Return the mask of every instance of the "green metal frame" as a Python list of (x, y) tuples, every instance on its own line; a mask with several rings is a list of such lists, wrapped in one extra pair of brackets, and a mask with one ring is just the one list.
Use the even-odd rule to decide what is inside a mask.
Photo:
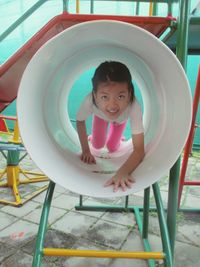
[[(153, 8), (153, 15), (157, 15), (158, 3), (167, 3), (168, 5), (168, 14), (171, 15), (172, 13), (172, 7), (173, 3), (176, 3), (180, 0), (153, 0), (154, 5)], [(135, 11), (135, 15), (139, 15), (140, 6), (141, 2), (149, 2), (152, 0), (123, 0), (125, 2), (131, 2), (136, 3)], [(94, 12), (94, 5), (96, 0), (87, 0), (90, 1), (90, 13), (93, 14)], [(122, 0), (98, 0), (99, 1), (105, 1), (109, 2), (116, 1), (121, 1), (122, 3)]]
[[(126, 211), (133, 212), (135, 215), (137, 224), (142, 238), (144, 249), (147, 253), (148, 252), (152, 251), (150, 244), (148, 240), (149, 212), (150, 208), (149, 207), (150, 192), (150, 188), (144, 189), (144, 200), (143, 207), (133, 206), (128, 206), (128, 199), (126, 196), (126, 202), (125, 207), (105, 206), (97, 206), (99, 207), (91, 206), (83, 206), (81, 197), (81, 205), (76, 207), (77, 210), (103, 211)], [(37, 236), (35, 253), (34, 255), (32, 267), (40, 267), (41, 265), (43, 255), (44, 243), (45, 235), (47, 230), (48, 218), (52, 199), (55, 186), (55, 183), (51, 181), (49, 185), (44, 203), (40, 221), (39, 228)], [(164, 265), (166, 267), (173, 267), (173, 253), (171, 247), (170, 237), (166, 220), (165, 212), (160, 192), (159, 187), (156, 182), (152, 187), (156, 204), (156, 208), (158, 215), (159, 222), (162, 242), (163, 250), (166, 256), (165, 258)], [(156, 261), (149, 259), (148, 262), (149, 267), (156, 267)], [(143, 211), (143, 217), (141, 214)]]
[(40, 267), (41, 265), (42, 258), (43, 254), (44, 241), (46, 232), (47, 230), (48, 218), (51, 205), (51, 203), (55, 186), (55, 183), (51, 181), (48, 188), (44, 202), (39, 226), (38, 235), (37, 233), (36, 247), (32, 265), (34, 267)]
[[(151, 251), (151, 247), (148, 240), (149, 213), (149, 211), (157, 211), (159, 222), (163, 251), (166, 255), (165, 263), (164, 267), (173, 267), (174, 241), (175, 243), (175, 231), (174, 224), (176, 224), (176, 214), (175, 218), (169, 210), (166, 214), (159, 188), (158, 183), (152, 185), (156, 206), (151, 208), (149, 204), (150, 202), (150, 187), (144, 190), (144, 199), (143, 206), (130, 206), (128, 203), (128, 195), (125, 199), (125, 206), (107, 205), (103, 206), (83, 205), (83, 196), (80, 196), (80, 200), (79, 205), (75, 206), (76, 210), (95, 211), (100, 211), (121, 212), (134, 212), (139, 230), (143, 241), (144, 251)], [(172, 191), (170, 197), (176, 208), (177, 195), (177, 191), (176, 189)], [(148, 260), (149, 267), (155, 267), (155, 261), (153, 260)], [(141, 212), (143, 212), (143, 216), (141, 216)]]
[[(45, 3), (49, 1), (50, 0), (40, 0), (37, 2), (29, 9), (18, 19), (7, 29), (0, 35), (0, 42), (2, 41), (13, 31), (23, 22), (30, 16), (39, 8)], [(63, 11), (67, 11), (68, 7), (68, 0), (62, 0), (63, 4)]]
[[(156, 182), (153, 186), (153, 190), (156, 203), (156, 209), (158, 213), (163, 249), (166, 254), (165, 267), (173, 267), (174, 246), (176, 231), (176, 216), (178, 204), (178, 185), (180, 165), (180, 157), (170, 171), (167, 215), (167, 219), (166, 219), (158, 184)], [(125, 207), (98, 207), (98, 210), (127, 211), (132, 210), (135, 214), (139, 230), (142, 236), (145, 250), (150, 251), (150, 246), (148, 242), (148, 230), (149, 210), (151, 209), (149, 206), (149, 195), (150, 189), (146, 188), (144, 195), (144, 203), (143, 207), (128, 207), (128, 197), (126, 198)], [(180, 11), (179, 20), (177, 24), (178, 28), (177, 50), (176, 53), (178, 58), (185, 69), (187, 64), (187, 50), (188, 36), (189, 14), (190, 0), (179, 0), (180, 6)], [(32, 267), (40, 267), (43, 254), (42, 250), (43, 250), (45, 234), (47, 230), (47, 222), (55, 185), (56, 183), (50, 182), (44, 203), (37, 237), (36, 248)], [(41, 0), (37, 2), (2, 34), (0, 36), (0, 42), (5, 38), (29, 16), (48, 0)], [(168, 11), (172, 12), (172, 3), (179, 1), (177, 0), (160, 0), (155, 2), (169, 3)], [(96, 210), (97, 207), (82, 206), (82, 196), (80, 196), (80, 203), (79, 208), (86, 210)], [(68, 0), (63, 0), (63, 11), (67, 11), (68, 5)], [(151, 267), (155, 266), (155, 262), (149, 259), (149, 266)], [(136, 8), (136, 15), (139, 11), (139, 0), (137, 2)], [(91, 14), (94, 7), (94, 0), (91, 0)], [(143, 221), (141, 216), (140, 212), (143, 212)], [(156, 7), (154, 7), (154, 15), (156, 12)], [(149, 0), (145, 0), (142, 2), (149, 2)], [(104, 2), (109, 0), (100, 0)], [(126, 0), (131, 1), (133, 0)]]
[[(169, 182), (168, 199), (168, 211), (167, 222), (170, 235), (171, 246), (173, 255), (174, 255), (174, 251), (176, 231), (176, 215), (178, 208), (178, 194), (180, 170), (180, 165), (181, 157), (180, 155), (177, 161), (171, 169), (170, 172)], [(178, 24), (177, 52), (176, 50), (176, 53), (177, 57), (182, 65), (184, 69), (186, 69), (187, 59), (188, 36), (189, 21), (190, 1), (191, 0), (180, 0), (180, 11)]]
[[(176, 231), (176, 216), (178, 204), (178, 187), (180, 164), (180, 156), (179, 158), (170, 171), (167, 216), (166, 218), (158, 184), (156, 182), (153, 186), (153, 189), (159, 221), (163, 250), (166, 255), (165, 264), (164, 262), (165, 267), (174, 267), (174, 251)], [(126, 198), (125, 207), (112, 207), (104, 206), (99, 207), (89, 206), (83, 206), (82, 196), (80, 196), (80, 205), (75, 209), (88, 210), (125, 211), (133, 211), (136, 217), (136, 220), (143, 240), (144, 248), (147, 252), (151, 250), (148, 240), (149, 209), (150, 211), (149, 200), (150, 189), (148, 187), (144, 192), (144, 204), (142, 209), (138, 207), (128, 207), (128, 198)], [(186, 68), (187, 56), (188, 33), (190, 0), (180, 0), (180, 14), (178, 24), (177, 56), (183, 66), (184, 70)], [(41, 266), (41, 261), (43, 253), (42, 251), (44, 243), (44, 238), (47, 227), (47, 221), (52, 198), (55, 184), (52, 181), (49, 186), (43, 208), (37, 239), (35, 255), (34, 256), (33, 267), (37, 267)], [(152, 260), (148, 261), (150, 267), (154, 267), (156, 263)], [(140, 214), (143, 210), (143, 222)]]
[[(146, 3), (144, 2), (148, 3), (152, 1), (152, 0), (91, 0), (89, 1), (92, 2), (98, 1), (102, 2), (100, 1), (105, 2), (113, 2), (111, 1), (117, 2), (117, 1), (121, 2), (125, 1), (123, 2), (142, 2)], [(153, 1), (157, 3), (168, 3), (166, 4), (171, 3), (169, 4), (173, 3), (176, 3), (180, 0), (154, 0)]]
[[(36, 183), (40, 182), (49, 181), (47, 177), (41, 173), (24, 170), (20, 168), (19, 164), (28, 154), (25, 149), (21, 143), (17, 143), (7, 142), (9, 143), (0, 142), (0, 152), (6, 160), (6, 167), (2, 170), (0, 170), (0, 189), (8, 187), (11, 188), (15, 201), (13, 201), (6, 199), (0, 199), (0, 203), (3, 204), (15, 206), (20, 206), (22, 205), (43, 191), (47, 189), (47, 185), (44, 185), (40, 188), (35, 189), (35, 191), (25, 197), (23, 201), (21, 197), (18, 186), (21, 184)], [(25, 152), (21, 157), (20, 152)], [(21, 174), (25, 178), (20, 179)]]

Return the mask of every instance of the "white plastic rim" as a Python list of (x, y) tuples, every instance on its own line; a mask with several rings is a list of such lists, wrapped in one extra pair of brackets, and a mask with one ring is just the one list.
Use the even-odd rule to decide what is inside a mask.
[[(17, 108), (20, 131), (23, 142), (32, 159), (41, 170), (54, 182), (70, 190), (79, 194), (97, 197), (112, 197), (130, 194), (146, 188), (166, 175), (181, 153), (189, 131), (191, 120), (191, 96), (188, 81), (181, 65), (175, 56), (163, 43), (150, 33), (136, 26), (121, 22), (106, 20), (81, 23), (69, 28), (47, 42), (34, 56), (28, 65), (23, 75), (21, 82), (17, 99)], [(120, 191), (113, 193), (113, 187), (103, 187), (104, 184), (127, 158), (131, 151), (131, 142), (128, 141), (117, 156), (110, 159), (97, 159), (97, 165), (88, 165), (80, 161), (80, 145), (77, 134), (71, 123), (66, 107), (70, 90), (75, 80), (85, 71), (92, 67), (96, 67), (102, 62), (107, 60), (117, 60), (126, 64), (130, 70), (133, 78), (139, 86), (142, 95), (144, 107), (144, 118), (146, 155), (143, 161), (132, 174), (136, 182), (133, 187), (125, 192)]]

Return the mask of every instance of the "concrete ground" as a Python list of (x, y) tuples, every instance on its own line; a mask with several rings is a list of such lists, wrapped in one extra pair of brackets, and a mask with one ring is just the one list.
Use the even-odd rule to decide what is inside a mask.
[[(70, 192), (66, 189), (56, 185), (51, 207), (48, 224), (48, 229), (45, 240), (45, 246), (49, 247), (106, 250), (119, 250), (134, 251), (143, 250), (142, 244), (135, 218), (132, 212), (125, 213), (125, 212), (118, 213), (90, 211), (77, 211), (75, 208), (79, 201), (79, 196)], [(0, 204), (0, 267), (26, 267), (31, 266), (32, 262), (35, 244), (35, 239), (37, 234), (42, 207), (46, 191), (44, 191), (20, 207), (15, 207), (8, 205)], [(196, 212), (179, 212), (177, 215), (177, 231), (175, 249), (175, 267), (200, 267), (200, 211)], [(142, 260), (116, 259), (76, 258), (74, 257), (69, 258), (63, 257), (43, 257), (42, 267), (57, 267), (61, 266), (65, 267), (100, 267), (104, 266), (117, 267), (144, 267), (148, 266), (147, 262)], [(193, 208), (200, 209), (200, 187), (189, 186), (185, 186), (183, 191), (182, 200), (182, 207)], [(158, 222), (156, 213), (152, 211), (150, 216), (149, 239), (153, 251), (162, 251)], [(200, 180), (200, 156), (196, 154), (190, 157), (187, 175), (191, 179)], [(88, 197), (84, 197), (84, 204), (99, 205), (111, 204), (124, 205), (125, 198), (105, 199), (97, 199)], [(45, 183), (39, 183), (35, 184), (19, 185), (20, 195), (24, 199)], [(164, 204), (166, 204), (168, 187), (168, 178), (164, 177), (159, 182)], [(129, 196), (129, 205), (141, 205), (143, 200), (143, 192), (138, 192), (137, 194)], [(0, 188), (0, 199), (12, 199), (12, 191), (8, 188)], [(26, 157), (21, 164), (22, 168), (31, 170), (36, 168), (28, 157)], [(6, 164), (5, 160), (1, 156), (0, 167), (2, 170)], [(157, 266), (162, 266), (162, 262), (157, 261)]]

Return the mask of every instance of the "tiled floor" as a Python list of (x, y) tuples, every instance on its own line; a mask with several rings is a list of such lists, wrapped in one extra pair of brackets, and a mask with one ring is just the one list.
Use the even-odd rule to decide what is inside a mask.
[[(142, 242), (139, 233), (134, 214), (131, 212), (126, 213), (89, 211), (79, 211), (74, 208), (79, 202), (79, 196), (70, 192), (66, 189), (56, 185), (53, 197), (48, 223), (48, 229), (45, 240), (45, 246), (86, 249), (105, 250), (121, 250), (132, 251), (143, 250)], [(5, 267), (27, 267), (32, 265), (35, 242), (43, 203), (46, 192), (43, 192), (20, 207), (14, 207), (7, 205), (0, 205), (0, 266)], [(193, 212), (179, 212), (177, 215), (177, 230), (175, 252), (175, 267), (196, 267), (200, 266), (200, 212)], [(43, 257), (42, 266), (55, 267), (62, 266), (79, 267), (100, 267), (104, 266), (117, 267), (144, 267), (148, 266), (147, 262), (142, 260), (82, 258), (74, 257), (69, 258), (63, 257)], [(182, 198), (182, 207), (195, 208), (200, 209), (200, 187), (184, 187)], [(149, 240), (153, 250), (158, 251), (162, 250), (159, 227), (156, 213), (152, 211), (150, 215), (149, 236)], [(191, 179), (200, 180), (200, 158), (197, 154), (190, 158), (187, 176)], [(120, 204), (124, 203), (124, 198), (108, 199), (97, 199), (84, 197), (84, 204), (91, 205)], [(42, 183), (22, 185), (19, 186), (22, 198), (42, 185)], [(162, 196), (165, 204), (167, 200), (168, 182), (168, 177), (163, 177), (159, 183)], [(143, 201), (143, 192), (138, 192), (137, 194), (129, 196), (129, 201), (130, 205), (141, 205)], [(0, 188), (1, 198), (7, 198), (11, 199), (12, 195), (10, 190)], [(22, 163), (24, 168), (35, 169), (31, 161), (26, 157)], [(5, 162), (2, 158), (1, 163), (1, 168), (5, 167)], [(157, 262), (157, 266), (162, 266), (162, 262)]]

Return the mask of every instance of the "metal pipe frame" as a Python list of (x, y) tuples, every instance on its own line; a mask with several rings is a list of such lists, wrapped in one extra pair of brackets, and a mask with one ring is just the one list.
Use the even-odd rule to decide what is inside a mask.
[[(145, 251), (128, 252), (126, 251), (106, 251), (84, 250), (61, 249), (59, 248), (44, 248), (44, 242), (45, 236), (47, 229), (48, 217), (54, 190), (55, 183), (51, 181), (49, 185), (44, 203), (36, 242), (36, 247), (32, 267), (41, 267), (42, 256), (63, 256), (86, 257), (109, 258), (116, 258), (139, 259), (144, 259), (148, 260), (149, 267), (155, 267), (156, 265), (155, 260), (162, 259), (166, 267), (173, 267), (172, 255), (171, 250), (171, 245), (168, 232), (164, 209), (158, 185), (156, 182), (153, 186), (154, 195), (156, 203), (156, 209), (158, 213), (159, 223), (160, 227), (163, 251), (159, 252), (152, 252), (151, 247), (148, 240), (148, 231), (149, 209), (150, 188), (145, 189), (144, 194), (144, 198), (143, 209), (136, 206), (128, 207), (128, 200), (126, 197), (125, 206), (123, 209), (119, 207), (118, 211), (126, 210), (134, 212), (140, 233), (142, 238)], [(88, 206), (83, 209), (92, 211), (97, 210), (116, 211), (116, 207), (105, 206), (103, 207)], [(80, 203), (82, 206), (82, 195), (80, 199)], [(143, 223), (142, 221), (141, 212), (143, 212)]]
[[(174, 256), (175, 243), (176, 229), (176, 216), (178, 208), (178, 195), (179, 181), (180, 163), (181, 157), (180, 155), (178, 159), (170, 171), (169, 182), (168, 199), (167, 218), (167, 222), (169, 234), (171, 245), (172, 255)], [(180, 3), (180, 7), (179, 9), (180, 11), (179, 20), (177, 24), (178, 28), (177, 47), (176, 55), (185, 70), (186, 68), (187, 56), (188, 38), (189, 20), (190, 0), (180, 0), (179, 5)]]

